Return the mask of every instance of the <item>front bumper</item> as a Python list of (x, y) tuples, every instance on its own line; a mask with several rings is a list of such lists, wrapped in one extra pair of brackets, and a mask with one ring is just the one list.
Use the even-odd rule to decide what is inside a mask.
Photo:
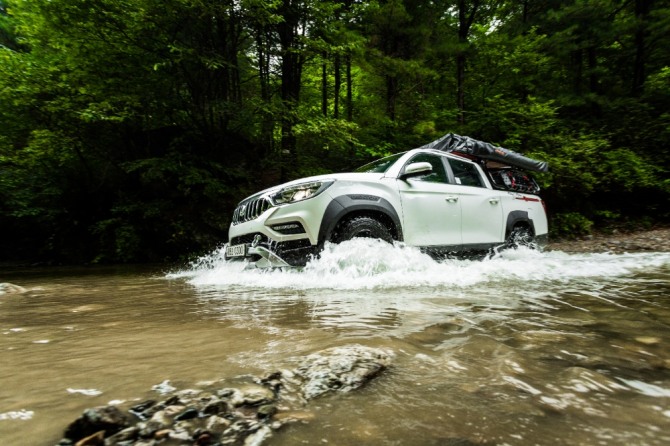
[[(246, 220), (239, 220), (231, 225), (229, 232), (229, 246), (246, 245), (245, 256), (233, 258), (247, 260), (252, 266), (263, 267), (304, 266), (317, 252), (319, 230), (325, 210), (332, 199), (326, 191), (313, 198), (286, 205), (266, 207), (251, 205), (246, 210)], [(242, 203), (259, 202), (258, 197)]]
[(243, 257), (235, 257), (227, 258), (227, 260), (243, 260), (249, 262), (249, 266), (258, 268), (289, 267), (303, 266), (317, 254), (317, 247), (312, 245), (307, 239), (279, 242), (273, 241), (259, 233), (232, 238), (230, 242), (229, 246), (246, 245), (246, 255)]
[(253, 263), (253, 266), (259, 268), (287, 267), (292, 266), (280, 257), (268, 249), (264, 247), (256, 246), (258, 247), (249, 247), (247, 251), (251, 257), (257, 256), (261, 258)]

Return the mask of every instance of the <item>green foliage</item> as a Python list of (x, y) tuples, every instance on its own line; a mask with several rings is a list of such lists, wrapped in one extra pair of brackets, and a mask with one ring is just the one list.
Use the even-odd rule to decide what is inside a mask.
[(607, 151), (602, 154), (602, 170), (599, 172), (602, 176), (603, 189), (607, 191), (618, 191), (622, 190), (628, 192), (638, 189), (642, 189), (658, 187), (662, 183), (659, 176), (661, 172), (658, 166), (653, 164), (643, 156), (628, 148), (618, 148)]
[(587, 235), (591, 233), (593, 226), (593, 222), (581, 214), (573, 212), (556, 214), (551, 220), (551, 236), (571, 238)]
[[(170, 260), (225, 242), (232, 208), (246, 195), (288, 178), (351, 169), (374, 158), (416, 147), (452, 131), (480, 138), (549, 162), (550, 173), (539, 175), (555, 234), (587, 234), (593, 224), (615, 224), (617, 220), (668, 219), (670, 155), (670, 44), (670, 7), (664, 2), (648, 2), (648, 10), (635, 10), (635, 2), (585, 0), (521, 2), (499, 1), (464, 2), (465, 12), (473, 20), (464, 37), (457, 4), (445, 1), (261, 0), (0, 0), (0, 214), (1, 252), (17, 259), (60, 262), (118, 262)], [(465, 61), (463, 79), (457, 79), (457, 63)], [(463, 98), (457, 98), (457, 85), (463, 86)]]
[(362, 148), (355, 135), (359, 127), (354, 123), (341, 119), (335, 119), (322, 116), (317, 110), (312, 110), (308, 117), (295, 126), (294, 130), (299, 142), (300, 157), (304, 162), (303, 167), (297, 171), (297, 176), (306, 176), (323, 174), (337, 170), (351, 169), (351, 159), (356, 157)]
[[(602, 229), (606, 230), (610, 228), (618, 225), (622, 222), (626, 220), (620, 213), (608, 210), (602, 210), (594, 212), (594, 226), (598, 226), (602, 231)], [(637, 222), (638, 221), (646, 219), (646, 217), (636, 218)], [(651, 225), (650, 225), (644, 229), (648, 229)]]

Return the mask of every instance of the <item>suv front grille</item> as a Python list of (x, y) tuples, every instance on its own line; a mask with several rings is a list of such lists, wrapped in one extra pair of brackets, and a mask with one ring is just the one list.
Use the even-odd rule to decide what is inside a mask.
[(234, 225), (255, 219), (272, 206), (268, 198), (260, 197), (249, 200), (243, 202), (235, 209), (232, 220), (233, 225)]

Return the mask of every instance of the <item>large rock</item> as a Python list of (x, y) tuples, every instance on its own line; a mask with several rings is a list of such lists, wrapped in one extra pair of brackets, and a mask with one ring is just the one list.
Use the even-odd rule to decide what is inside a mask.
[(357, 345), (337, 347), (306, 356), (294, 373), (304, 381), (301, 386), (303, 395), (308, 400), (331, 391), (347, 392), (361, 387), (387, 367), (391, 362), (393, 355), (390, 351)]
[(107, 437), (116, 433), (129, 426), (128, 418), (116, 406), (100, 406), (102, 407), (90, 408), (85, 410), (80, 418), (71, 423), (65, 431), (65, 437), (76, 442), (87, 437), (89, 437), (101, 431), (105, 432), (104, 436)]
[(0, 283), (0, 295), (7, 294), (22, 294), (26, 292), (28, 291), (24, 288), (20, 286), (14, 284), (8, 283)]

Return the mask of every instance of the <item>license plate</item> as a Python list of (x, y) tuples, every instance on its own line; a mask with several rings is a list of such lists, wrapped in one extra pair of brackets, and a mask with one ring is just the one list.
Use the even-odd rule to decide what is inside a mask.
[(230, 258), (233, 257), (245, 257), (247, 252), (247, 245), (245, 244), (240, 244), (236, 245), (228, 246), (226, 248), (226, 257)]

